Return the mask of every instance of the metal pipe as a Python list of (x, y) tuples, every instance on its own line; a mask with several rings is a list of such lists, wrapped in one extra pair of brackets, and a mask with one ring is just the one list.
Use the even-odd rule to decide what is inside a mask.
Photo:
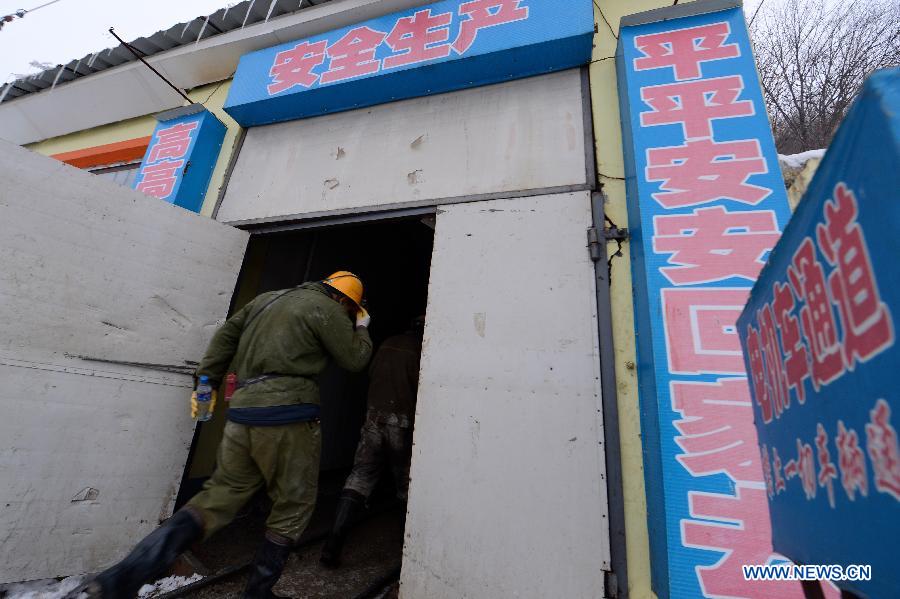
[(596, 295), (600, 361), (606, 468), (606, 482), (608, 498), (611, 561), (613, 575), (607, 579), (606, 596), (621, 599), (627, 599), (628, 595), (624, 500), (616, 377), (614, 344), (612, 332), (612, 316), (610, 290), (611, 285), (605, 230), (604, 194), (596, 192), (591, 195), (593, 225), (596, 231), (598, 247), (592, 257), (595, 269)]

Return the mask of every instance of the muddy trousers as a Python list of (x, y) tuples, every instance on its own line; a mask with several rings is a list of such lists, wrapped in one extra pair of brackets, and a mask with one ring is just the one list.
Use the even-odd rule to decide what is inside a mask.
[(318, 422), (305, 422), (279, 426), (247, 426), (227, 421), (218, 453), (216, 469), (201, 491), (186, 505), (203, 518), (206, 538), (231, 522), (238, 512), (259, 489), (265, 488), (273, 506), (266, 522), (267, 533), (294, 543), (298, 540), (308, 524), (316, 503), (321, 447), (321, 432)]
[(353, 468), (345, 483), (344, 488), (358, 493), (368, 499), (377, 484), (385, 466), (390, 466), (397, 490), (397, 497), (405, 500), (408, 492), (412, 434), (412, 428), (381, 422), (370, 414), (361, 430), (360, 440), (355, 455)]

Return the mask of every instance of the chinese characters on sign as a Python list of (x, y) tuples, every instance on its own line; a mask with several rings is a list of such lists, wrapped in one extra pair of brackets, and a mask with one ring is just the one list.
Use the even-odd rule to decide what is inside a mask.
[(837, 581), (838, 586), (860, 596), (891, 596), (900, 584), (894, 548), (900, 529), (900, 448), (896, 429), (899, 398), (896, 379), (900, 358), (896, 335), (900, 288), (898, 272), (900, 212), (894, 199), (900, 182), (900, 69), (873, 74), (846, 116), (796, 211), (772, 253), (737, 323), (744, 351), (772, 524), (774, 548), (798, 563), (868, 563), (877, 574), (865, 581)]
[(746, 582), (740, 566), (779, 558), (772, 550), (767, 490), (776, 484), (769, 457), (761, 456), (753, 420), (753, 406), (736, 324), (768, 255), (778, 242), (788, 209), (741, 10), (735, 9), (624, 28), (620, 38), (620, 81), (627, 81), (622, 112), (628, 116), (626, 133), (631, 227), (642, 234), (634, 274), (644, 288), (646, 311), (637, 310), (639, 354), (650, 354), (655, 367), (639, 373), (651, 385), (642, 385), (643, 427), (660, 432), (660, 463), (648, 467), (648, 488), (661, 488), (665, 498), (648, 507), (665, 511), (664, 524), (682, 543), (671, 543), (672, 533), (660, 531), (669, 541), (650, 541), (662, 548), (652, 558), (667, 565), (664, 575), (653, 574), (657, 587), (665, 576), (668, 588), (657, 590), (672, 597), (802, 597), (801, 586), (794, 582)]
[(141, 165), (135, 189), (149, 195), (165, 200), (171, 196), (175, 188), (176, 183), (185, 163), (184, 159), (192, 143), (192, 133), (197, 129), (198, 121), (188, 123), (181, 123), (160, 129), (155, 133), (148, 149), (147, 159)]
[(242, 126), (248, 127), (317, 116), (525, 78), (579, 67), (590, 63), (594, 36), (593, 3), (553, 0), (440, 0), (305, 38), (242, 55), (224, 110)]
[[(769, 424), (791, 407), (791, 392), (800, 406), (806, 402), (804, 383), (809, 378), (816, 392), (894, 345), (894, 327), (889, 309), (881, 299), (864, 235), (857, 221), (858, 205), (855, 195), (845, 184), (839, 184), (834, 190), (834, 199), (825, 202), (823, 220), (816, 228), (816, 237), (808, 236), (801, 241), (788, 268), (786, 282), (775, 281), (771, 286), (773, 300), (757, 310), (756, 324), (750, 324), (747, 329), (748, 352), (754, 395), (760, 407), (764, 423)], [(817, 250), (825, 256), (830, 272), (826, 278), (824, 265), (817, 257)]]
[[(365, 25), (353, 28), (339, 39), (331, 43), (325, 40), (315, 42), (303, 41), (291, 48), (278, 52), (269, 72), (272, 81), (267, 85), (268, 95), (276, 95), (297, 86), (310, 88), (317, 84), (330, 84), (405, 66), (447, 58), (453, 52), (461, 56), (471, 48), (480, 32), (485, 29), (528, 19), (530, 7), (522, 5), (525, 0), (472, 0), (459, 5), (458, 10), (434, 13), (432, 7), (419, 10), (412, 15), (398, 17), (390, 30), (377, 30)], [(451, 26), (455, 19), (458, 24), (456, 38), (451, 40)], [(314, 70), (327, 63), (327, 70), (313, 73)], [(385, 58), (377, 58), (378, 51), (390, 53)]]
[(226, 128), (214, 115), (198, 104), (187, 106), (167, 111), (156, 116), (158, 123), (135, 179), (134, 189), (167, 202), (196, 212), (200, 211), (225, 136)]

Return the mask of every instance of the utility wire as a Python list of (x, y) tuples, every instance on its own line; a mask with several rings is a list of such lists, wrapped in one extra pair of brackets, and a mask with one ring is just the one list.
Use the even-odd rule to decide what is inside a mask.
[(750, 20), (748, 27), (752, 27), (753, 24), (755, 20), (761, 9), (765, 3), (765, 0), (761, 0), (754, 13), (751, 19)]
[(27, 14), (48, 6), (52, 5), (63, 0), (52, 0), (50, 1), (30, 9), (18, 9), (14, 12), (6, 15), (0, 16), (0, 31), (4, 25), (4, 24), (11, 22), (17, 18), (22, 19)]

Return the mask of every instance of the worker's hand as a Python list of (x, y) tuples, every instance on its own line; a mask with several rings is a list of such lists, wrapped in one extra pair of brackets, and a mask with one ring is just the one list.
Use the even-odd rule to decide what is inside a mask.
[(361, 308), (357, 313), (356, 318), (356, 328), (368, 327), (371, 321), (371, 317), (365, 308)]
[[(191, 409), (191, 418), (196, 419), (199, 414), (199, 407), (197, 399), (197, 391), (193, 391), (190, 399)], [(211, 393), (211, 398), (208, 413), (213, 414), (215, 409), (217, 398), (217, 390), (213, 389)]]

